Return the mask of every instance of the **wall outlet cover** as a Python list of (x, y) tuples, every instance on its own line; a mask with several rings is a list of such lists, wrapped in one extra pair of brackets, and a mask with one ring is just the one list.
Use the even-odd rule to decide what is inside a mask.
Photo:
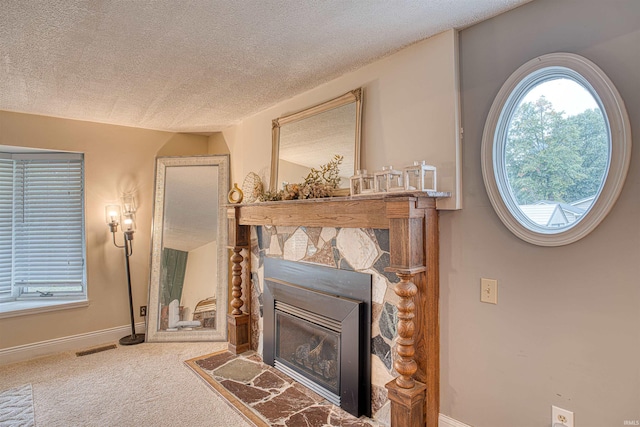
[(552, 405), (552, 427), (575, 427), (574, 422), (574, 416), (573, 412)]

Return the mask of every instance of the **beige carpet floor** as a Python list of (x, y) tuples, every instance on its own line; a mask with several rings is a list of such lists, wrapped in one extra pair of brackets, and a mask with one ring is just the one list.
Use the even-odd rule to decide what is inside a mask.
[(115, 426), (119, 427), (138, 426), (226, 426), (243, 427), (251, 425), (243, 418), (223, 399), (183, 364), (184, 360), (226, 349), (226, 343), (146, 343), (133, 346), (119, 346), (115, 349), (79, 357), (70, 352), (0, 367), (0, 391), (31, 384), (36, 427)]

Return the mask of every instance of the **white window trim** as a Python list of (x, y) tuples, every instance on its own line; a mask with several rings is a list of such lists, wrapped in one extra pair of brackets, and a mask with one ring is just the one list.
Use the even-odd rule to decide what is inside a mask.
[(43, 313), (89, 306), (89, 300), (83, 297), (76, 300), (68, 299), (60, 300), (62, 299), (48, 300), (47, 301), (30, 299), (7, 302), (0, 304), (0, 319)]
[[(612, 208), (622, 190), (629, 166), (632, 142), (631, 131), (628, 115), (622, 98), (612, 82), (600, 68), (587, 59), (575, 54), (561, 52), (544, 55), (533, 59), (520, 67), (508, 78), (498, 93), (491, 107), (485, 125), (482, 142), (481, 161), (484, 182), (490, 201), (499, 217), (506, 227), (518, 237), (532, 244), (543, 246), (558, 246), (570, 244), (588, 235), (606, 216)], [(550, 67), (561, 67), (569, 69), (580, 75), (595, 91), (601, 102), (610, 130), (611, 146), (609, 167), (599, 194), (591, 208), (577, 224), (570, 228), (554, 233), (534, 231), (524, 226), (507, 205), (500, 190), (500, 181), (506, 178), (499, 176), (501, 168), (496, 167), (496, 161), (502, 161), (502, 154), (499, 150), (504, 149), (504, 144), (495, 140), (499, 137), (498, 127), (501, 123), (501, 117), (513, 93), (518, 91), (520, 84), (539, 70)]]

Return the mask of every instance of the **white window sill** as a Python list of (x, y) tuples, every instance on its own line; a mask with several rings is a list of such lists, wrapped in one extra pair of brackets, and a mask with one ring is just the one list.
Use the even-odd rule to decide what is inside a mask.
[(40, 300), (24, 300), (0, 303), (0, 319), (55, 311), (70, 309), (81, 307), (85, 307), (89, 305), (89, 301), (85, 298), (80, 300), (48, 300), (44, 301)]

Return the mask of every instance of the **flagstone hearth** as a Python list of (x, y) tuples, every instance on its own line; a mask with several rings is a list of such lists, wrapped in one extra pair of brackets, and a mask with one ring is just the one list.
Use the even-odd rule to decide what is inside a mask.
[(295, 427), (303, 426), (314, 427), (381, 427), (378, 423), (366, 417), (356, 418), (321, 397), (274, 368), (263, 363), (260, 357), (254, 352), (247, 352), (237, 356), (227, 351), (215, 354), (201, 357), (185, 362), (198, 374), (232, 403), (237, 409), (258, 426)]

